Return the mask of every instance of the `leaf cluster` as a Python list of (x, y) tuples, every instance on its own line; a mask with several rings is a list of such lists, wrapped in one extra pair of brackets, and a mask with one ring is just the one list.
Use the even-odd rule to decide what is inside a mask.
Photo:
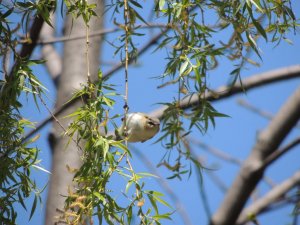
[(61, 9), (65, 8), (63, 4), (64, 2), (67, 8), (67, 13), (71, 14), (74, 18), (74, 19), (78, 18), (82, 18), (86, 25), (88, 26), (88, 24), (91, 18), (98, 15), (96, 13), (94, 10), (96, 6), (96, 4), (89, 4), (88, 1), (75, 0), (63, 0), (61, 4)]
[[(66, 201), (65, 209), (59, 220), (71, 224), (80, 224), (87, 219), (91, 221), (93, 216), (97, 216), (101, 225), (103, 220), (110, 224), (131, 224), (135, 215), (139, 217), (142, 224), (151, 224), (154, 222), (159, 225), (160, 215), (158, 211), (157, 203), (160, 202), (164, 205), (169, 206), (156, 192), (148, 192), (143, 189), (144, 184), (140, 181), (145, 177), (153, 175), (145, 173), (135, 173), (131, 166), (130, 162), (131, 154), (129, 149), (123, 144), (123, 140), (117, 141), (110, 136), (105, 135), (108, 129), (107, 125), (117, 116), (109, 117), (109, 111), (113, 106), (115, 102), (112, 97), (116, 95), (112, 85), (108, 85), (103, 82), (101, 72), (99, 72), (99, 78), (97, 84), (90, 83), (74, 94), (73, 98), (82, 98), (85, 104), (69, 116), (74, 119), (68, 128), (66, 135), (70, 136), (70, 141), (74, 141), (74, 137), (77, 144), (84, 146), (79, 148), (81, 152), (82, 166), (79, 168), (73, 168), (71, 172), (75, 172), (74, 179), (74, 185), (79, 188), (70, 189)], [(108, 184), (112, 180), (112, 176), (117, 176), (127, 181), (124, 194), (129, 203), (123, 207), (115, 197), (116, 193), (108, 188)], [(149, 201), (152, 205), (145, 213), (143, 207), (145, 199), (144, 196), (148, 197)], [(125, 158), (129, 167), (122, 165)], [(151, 208), (154, 207), (154, 216)], [(134, 190), (130, 190), (132, 186)]]
[(41, 193), (31, 175), (31, 171), (33, 167), (40, 168), (37, 164), (39, 163), (38, 156), (39, 150), (35, 147), (31, 147), (34, 142), (38, 139), (39, 135), (25, 142), (23, 141), (25, 130), (34, 127), (34, 124), (27, 119), (23, 118), (19, 110), (22, 106), (19, 98), (22, 93), (28, 94), (31, 93), (36, 100), (36, 95), (41, 94), (43, 88), (38, 80), (32, 72), (30, 65), (40, 63), (37, 61), (32, 61), (20, 60), (14, 68), (10, 76), (5, 76), (6, 80), (0, 80), (1, 87), (0, 100), (0, 155), (1, 163), (0, 168), (1, 172), (0, 179), (0, 201), (1, 207), (0, 216), (0, 220), (6, 224), (15, 224), (17, 215), (15, 208), (15, 204), (20, 204), (27, 211), (24, 201), (34, 193), (35, 197), (33, 203), (30, 213), (29, 220), (33, 215), (38, 201), (41, 201), (40, 194)]
[[(20, 111), (23, 106), (20, 100), (20, 95), (32, 95), (38, 109), (38, 103), (37, 98), (41, 95), (44, 88), (32, 71), (31, 66), (42, 63), (42, 61), (31, 60), (21, 57), (16, 50), (20, 42), (16, 34), (22, 25), (26, 33), (32, 15), (40, 15), (46, 22), (50, 23), (49, 16), (53, 1), (38, 1), (34, 2), (28, 1), (14, 1), (11, 3), (0, 4), (0, 55), (2, 67), (1, 73), (0, 86), (0, 155), (1, 163), (0, 168), (1, 172), (0, 179), (0, 203), (1, 207), (0, 214), (0, 222), (7, 224), (16, 224), (17, 213), (15, 209), (16, 205), (20, 204), (27, 212), (28, 208), (24, 202), (28, 198), (34, 194), (34, 199), (29, 215), (29, 219), (33, 216), (38, 202), (42, 200), (40, 196), (41, 191), (37, 186), (31, 175), (32, 168), (43, 169), (37, 165), (39, 162), (38, 157), (39, 149), (32, 146), (39, 136), (38, 135), (27, 141), (23, 141), (25, 130), (32, 129), (34, 124), (22, 116)], [(17, 15), (22, 19), (16, 22), (11, 22), (11, 18)], [(9, 65), (11, 60), (14, 61), (13, 66)], [(22, 41), (28, 43), (30, 39)]]

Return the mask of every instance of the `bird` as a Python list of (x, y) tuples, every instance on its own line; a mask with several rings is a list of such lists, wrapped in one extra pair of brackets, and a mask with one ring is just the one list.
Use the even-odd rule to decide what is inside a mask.
[[(118, 136), (117, 134), (115, 135), (120, 137), (121, 139), (125, 139), (129, 142), (144, 142), (150, 139), (155, 136), (158, 132), (160, 127), (160, 122), (158, 118), (151, 117), (151, 116), (144, 113), (138, 112), (133, 112), (135, 113), (130, 113), (125, 117), (126, 119), (126, 123), (124, 121), (124, 118), (122, 119), (123, 123), (121, 127), (118, 130)], [(126, 125), (126, 130), (124, 129), (125, 127), (125, 123)]]

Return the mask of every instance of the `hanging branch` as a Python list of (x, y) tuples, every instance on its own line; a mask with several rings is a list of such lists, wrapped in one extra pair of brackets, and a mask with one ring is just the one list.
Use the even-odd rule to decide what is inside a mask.
[[(59, 42), (64, 42), (71, 41), (75, 40), (82, 39), (86, 38), (86, 35), (66, 35), (68, 36), (54, 37), (48, 38), (46, 39), (38, 40), (37, 43), (39, 45), (53, 44)], [(103, 35), (114, 33), (123, 30), (121, 27), (118, 27), (114, 28), (103, 29), (93, 32), (89, 33), (89, 38), (90, 38), (101, 36), (105, 36)], [(133, 29), (139, 28), (140, 29), (144, 29), (163, 28), (169, 28), (169, 25), (167, 24), (161, 24), (157, 23), (153, 24), (149, 23), (147, 25), (143, 24), (136, 25)]]
[(89, 53), (89, 26), (87, 22), (86, 27), (86, 57), (87, 73), (87, 79), (88, 85), (89, 87), (91, 83), (90, 72), (90, 68)]
[[(274, 70), (259, 74), (254, 75), (248, 78), (246, 78), (242, 81), (243, 87), (238, 83), (232, 87), (228, 86), (222, 86), (213, 91), (206, 94), (206, 98), (211, 101), (217, 101), (243, 92), (246, 90), (251, 90), (261, 86), (270, 84), (284, 80), (294, 79), (300, 77), (300, 65), (295, 65), (293, 66), (287, 67)], [(179, 105), (185, 109), (187, 109), (193, 106), (196, 106), (199, 101), (199, 97), (197, 95), (193, 95), (188, 98), (186, 97), (182, 99)], [(24, 141), (31, 137), (42, 128), (47, 124), (53, 120), (52, 116), (49, 116), (39, 124), (35, 129), (31, 131), (25, 136)], [(57, 116), (68, 108), (76, 102), (80, 100), (80, 98), (69, 102), (55, 110), (54, 109), (53, 115)], [(153, 45), (159, 38), (163, 36), (163, 32), (154, 37), (139, 51), (139, 55), (144, 53), (148, 48), (147, 46)], [(157, 118), (162, 118), (165, 107), (161, 107), (156, 110), (152, 111), (149, 115)], [(103, 75), (103, 79), (104, 79), (110, 76), (119, 69), (123, 68), (123, 64), (121, 63), (115, 67), (111, 70)], [(215, 93), (218, 93), (218, 98), (215, 98)]]
[(123, 119), (124, 126), (124, 130), (123, 130), (125, 137), (125, 141), (127, 147), (127, 139), (126, 141), (127, 135), (127, 117), (129, 108), (128, 103), (128, 71), (129, 55), (128, 48), (129, 42), (128, 38), (129, 40), (129, 18), (128, 1), (126, 0), (124, 0), (124, 14), (125, 28), (124, 26), (125, 32), (125, 74), (125, 84), (124, 109), (124, 121)]

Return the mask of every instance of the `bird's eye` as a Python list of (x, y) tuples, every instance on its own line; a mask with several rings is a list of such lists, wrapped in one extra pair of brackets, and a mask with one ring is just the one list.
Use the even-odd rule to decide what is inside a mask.
[(155, 125), (152, 121), (148, 121), (148, 125), (152, 126), (156, 126)]

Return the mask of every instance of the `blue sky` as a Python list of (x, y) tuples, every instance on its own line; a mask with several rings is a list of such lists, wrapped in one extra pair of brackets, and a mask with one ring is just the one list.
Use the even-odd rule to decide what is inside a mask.
[[(261, 109), (275, 114), (286, 100), (300, 84), (299, 78), (288, 81), (284, 81), (279, 84), (274, 84), (258, 88), (214, 103), (213, 105), (217, 110), (230, 116), (230, 118), (223, 118), (217, 119), (216, 128), (210, 128), (205, 136), (195, 131), (191, 134), (191, 138), (202, 141), (211, 146), (219, 149), (241, 160), (246, 158), (254, 145), (259, 131), (266, 127), (269, 121), (237, 104), (237, 99), (243, 99)], [(157, 102), (170, 102), (176, 95), (176, 87), (168, 87), (164, 89), (156, 89), (162, 82), (155, 78), (163, 73), (166, 61), (166, 55), (164, 50), (153, 53), (154, 46), (138, 59), (138, 65), (129, 67), (129, 101), (130, 111), (150, 112), (160, 107)], [(242, 72), (242, 78), (270, 70), (292, 65), (299, 64), (300, 54), (300, 44), (299, 33), (296, 37), (292, 34), (287, 37), (293, 41), (293, 46), (283, 41), (277, 46), (260, 41), (262, 59), (260, 68), (250, 65)], [(217, 209), (224, 196), (222, 192), (212, 181), (209, 174), (212, 173), (221, 178), (225, 185), (229, 187), (238, 171), (238, 167), (220, 160), (200, 148), (193, 146), (194, 152), (205, 161), (210, 170), (203, 170), (203, 189), (206, 193), (212, 212)], [(206, 224), (207, 220), (200, 195), (198, 179), (195, 170), (191, 177), (184, 177), (181, 181), (177, 179), (171, 180), (166, 180), (185, 208), (193, 224)], [(279, 183), (293, 174), (299, 167), (299, 147), (297, 147), (269, 168), (266, 173), (275, 183)], [(154, 144), (155, 138), (144, 143), (134, 144), (134, 148), (136, 148), (156, 166), (166, 150), (162, 147), (160, 143)], [(230, 61), (222, 59), (218, 68), (208, 74), (210, 87), (215, 88), (227, 82), (229, 72), (234, 68)], [(51, 154), (47, 139), (52, 124), (48, 124), (41, 132), (41, 136), (36, 145), (41, 149), (41, 165), (50, 171), (51, 165)], [(258, 218), (261, 224), (269, 224), (274, 221), (278, 224), (288, 224), (291, 220), (292, 207), (285, 207)], [(43, 224), (47, 189), (43, 194), (42, 210), (38, 208), (32, 220), (28, 222), (28, 215), (21, 207), (16, 206), (19, 213), (18, 224)], [(55, 101), (55, 90), (53, 84), (44, 68), (39, 66), (34, 69), (39, 78), (49, 90), (47, 101), (50, 107)], [(31, 100), (24, 107), (24, 117), (37, 122), (48, 116), (48, 112), (41, 106), (41, 112), (35, 109)], [(107, 82), (116, 84), (119, 92), (124, 94), (124, 71), (119, 71)], [(117, 62), (119, 58), (113, 55), (113, 49), (104, 42), (102, 57), (103, 62)], [(140, 158), (134, 153), (132, 161), (134, 169), (138, 172), (151, 172)], [(166, 200), (173, 203), (165, 190), (160, 187), (155, 179), (146, 179), (147, 188), (166, 193)], [(45, 185), (49, 179), (48, 175), (40, 171), (35, 171), (34, 176), (40, 186)], [(182, 218), (175, 212), (173, 216), (173, 221), (164, 221), (163, 224), (183, 224)], [(113, 110), (114, 113), (122, 113), (123, 101), (120, 96)], [(158, 170), (163, 179), (171, 175), (168, 171), (159, 166)], [(268, 191), (269, 187), (261, 182), (259, 192), (260, 196)], [(291, 140), (299, 134), (299, 129), (293, 131), (286, 141)], [(106, 21), (106, 28), (113, 27), (112, 21)], [(34, 53), (33, 58), (39, 58), (39, 47)], [(146, 39), (141, 40), (140, 47), (151, 34), (147, 31)], [(106, 40), (114, 39), (117, 35), (107, 35)], [(300, 9), (299, 1), (294, 5), (294, 9)], [(105, 65), (103, 71), (107, 71), (110, 67)], [(121, 185), (114, 180), (117, 189)], [(32, 198), (26, 202), (31, 205)], [(124, 191), (125, 186), (119, 188)], [(167, 210), (162, 206), (163, 211)]]

